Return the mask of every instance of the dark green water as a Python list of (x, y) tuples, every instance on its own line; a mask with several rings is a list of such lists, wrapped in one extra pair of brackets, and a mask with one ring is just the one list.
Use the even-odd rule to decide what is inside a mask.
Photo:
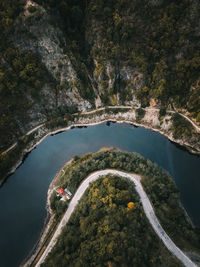
[(25, 161), (7, 181), (0, 190), (0, 267), (7, 267), (18, 266), (21, 262), (28, 254), (38, 239), (43, 226), (46, 215), (45, 204), (46, 206), (46, 196), (49, 185), (55, 175), (65, 162), (75, 155), (81, 155), (87, 152), (94, 152), (98, 150), (103, 146), (114, 146), (127, 151), (135, 151), (157, 163), (160, 166), (166, 169), (172, 176), (176, 182), (181, 194), (181, 200), (188, 213), (196, 225), (200, 226), (200, 157), (194, 156), (172, 144), (168, 139), (158, 133), (140, 127), (136, 128), (128, 124), (117, 124), (111, 123), (109, 127), (105, 123), (98, 125), (80, 129), (76, 128), (56, 135), (47, 137), (40, 145), (29, 154)]

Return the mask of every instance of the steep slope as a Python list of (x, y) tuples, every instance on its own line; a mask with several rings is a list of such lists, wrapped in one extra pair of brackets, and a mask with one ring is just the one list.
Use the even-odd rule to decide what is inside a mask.
[[(132, 179), (141, 198), (141, 187), (148, 193), (142, 196), (144, 203), (146, 200), (149, 204), (145, 212), (149, 214), (148, 218), (154, 216), (154, 212), (149, 209), (150, 204), (147, 199), (150, 198), (154, 210), (162, 226), (158, 227), (161, 234), (160, 237), (166, 232), (184, 252), (196, 250), (199, 254), (199, 229), (193, 228), (180, 205), (178, 191), (173, 181), (164, 170), (159, 168), (149, 160), (135, 153), (123, 152), (105, 148), (96, 153), (90, 153), (80, 157), (76, 156), (61, 169), (51, 184), (48, 193), (48, 206), (50, 214), (54, 216), (55, 221), (59, 225), (52, 224), (55, 230), (54, 234), (49, 235), (45, 233), (46, 237), (43, 237), (38, 248), (44, 247), (44, 254), (36, 252), (29, 263), (39, 266), (47, 257), (47, 260), (44, 266), (57, 266), (80, 265), (81, 261), (83, 265), (98, 266), (104, 266), (108, 260), (115, 262), (114, 266), (120, 266), (126, 262), (125, 266), (139, 265), (150, 266), (161, 266), (165, 265), (174, 266), (169, 261), (171, 256), (160, 250), (162, 246), (157, 239), (156, 243), (159, 247), (159, 251), (156, 252), (155, 242), (156, 236), (150, 242), (151, 246), (148, 247), (148, 242), (151, 238), (150, 230), (147, 225), (143, 225), (145, 218), (144, 211), (139, 209), (139, 204), (132, 193), (129, 195), (133, 188), (133, 184), (128, 183), (126, 188), (122, 189), (125, 180), (118, 180), (116, 176), (110, 184), (111, 178), (108, 173)], [(58, 188), (68, 188), (72, 194), (72, 199), (65, 202), (61, 201), (56, 192)], [(127, 215), (130, 211), (128, 207), (132, 207), (134, 212), (131, 217), (131, 226), (128, 226)], [(125, 230), (128, 239), (124, 240), (125, 234), (120, 242), (120, 234)], [(128, 247), (134, 247), (134, 251), (129, 254), (126, 245), (131, 242)], [(92, 184), (95, 180), (105, 175), (106, 178), (98, 180), (97, 185)], [(143, 234), (148, 236), (145, 242), (140, 243), (143, 238)], [(156, 260), (153, 262), (148, 262), (152, 257)], [(143, 247), (139, 249), (140, 253), (138, 253), (138, 249), (143, 243)], [(144, 243), (147, 245), (145, 252), (144, 249)], [(125, 208), (123, 214), (121, 214), (123, 207)], [(141, 181), (142, 185), (140, 183), (140, 174), (142, 177)], [(141, 222), (142, 228), (138, 229)], [(111, 253), (110, 246), (114, 249)], [(81, 200), (84, 191), (86, 193)], [(122, 171), (113, 170), (117, 168)], [(86, 190), (90, 184), (89, 191)], [(48, 225), (48, 230), (52, 227)], [(115, 247), (114, 243), (119, 244)], [(118, 235), (118, 239), (114, 238)]]
[[(26, 3), (24, 1), (13, 3), (9, 1), (4, 5), (2, 2), (1, 11), (1, 38), (0, 87), (0, 95), (1, 99), (0, 108), (1, 115), (0, 122), (1, 141), (0, 142), (0, 151), (4, 151), (7, 147), (28, 131), (38, 125), (50, 119), (55, 118), (62, 114), (85, 110), (92, 107), (92, 100), (88, 101), (81, 96), (80, 92), (85, 90), (73, 67), (68, 55), (63, 52), (63, 47), (65, 40), (63, 33), (54, 23), (54, 17), (46, 13), (45, 9), (30, 1)], [(30, 6), (35, 8), (34, 13), (32, 13)], [(17, 12), (14, 7), (18, 7)]]
[[(1, 85), (0, 94), (1, 100), (0, 111), (2, 115), (0, 119), (1, 138), (0, 151), (4, 151), (26, 132), (41, 123), (76, 112), (107, 105), (131, 105), (135, 107), (144, 107), (149, 106), (161, 109), (160, 117), (165, 116), (165, 110), (177, 110), (192, 117), (195, 123), (200, 122), (200, 89), (199, 85), (200, 57), (200, 48), (199, 15), (200, 5), (197, 0), (187, 0), (172, 2), (158, 1), (144, 1), (143, 5), (137, 0), (98, 1), (68, 0), (46, 0), (24, 1), (3, 1), (0, 7), (1, 17), (1, 46), (1, 66), (0, 81)], [(187, 134), (189, 125), (175, 116), (173, 130), (178, 139)]]
[[(20, 50), (31, 51), (35, 54), (39, 54), (42, 62), (53, 77), (56, 80), (57, 84), (54, 89), (56, 93), (52, 96), (50, 92), (45, 92), (49, 95), (50, 101), (56, 101), (56, 106), (73, 105), (77, 106), (78, 110), (84, 110), (92, 105), (87, 101), (82, 99), (78, 90), (79, 80), (68, 55), (64, 51), (66, 43), (64, 34), (55, 20), (60, 18), (59, 17), (48, 14), (46, 10), (33, 2), (28, 1), (25, 7), (24, 13), (20, 15), (16, 28), (17, 30), (16, 34), (12, 40), (14, 45)], [(20, 33), (24, 31), (31, 33), (32, 38), (27, 38), (26, 34), (24, 35)], [(30, 12), (30, 7), (34, 7), (35, 9), (33, 13)]]

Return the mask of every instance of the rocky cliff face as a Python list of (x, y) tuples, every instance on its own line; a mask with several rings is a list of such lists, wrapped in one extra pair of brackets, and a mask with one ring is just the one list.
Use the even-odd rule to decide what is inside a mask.
[[(19, 15), (15, 21), (14, 32), (7, 36), (11, 46), (27, 55), (29, 51), (38, 58), (39, 58), (48, 72), (48, 77), (44, 77), (42, 84), (35, 95), (31, 93), (31, 90), (21, 89), (21, 100), (24, 96), (24, 102), (27, 102), (24, 112), (17, 110), (17, 106), (13, 104), (10, 109), (16, 108), (12, 114), (8, 113), (3, 102), (11, 101), (12, 104), (16, 96), (12, 96), (13, 100), (7, 100), (10, 98), (6, 96), (4, 101), (2, 97), (2, 105), (0, 112), (4, 113), (9, 116), (6, 122), (0, 123), (1, 131), (0, 151), (4, 151), (6, 147), (15, 142), (18, 137), (26, 133), (31, 129), (53, 117), (70, 112), (84, 111), (94, 106), (93, 101), (83, 98), (80, 93), (83, 87), (70, 58), (70, 51), (66, 51), (66, 39), (62, 31), (62, 24), (59, 19), (59, 16), (48, 13), (43, 7), (31, 1), (27, 1), (23, 11)], [(8, 68), (7, 61), (2, 58), (3, 63), (5, 65), (5, 73)], [(27, 79), (31, 78), (32, 73), (27, 72)], [(33, 14), (30, 10), (30, 6), (35, 8)], [(12, 126), (11, 117), (14, 121), (15, 126)], [(18, 85), (23, 87), (23, 84)], [(13, 63), (15, 59), (10, 63)]]
[[(76, 106), (79, 111), (84, 111), (89, 108), (91, 108), (94, 103), (96, 108), (105, 104), (102, 100), (104, 95), (109, 95), (107, 101), (116, 104), (121, 104), (122, 102), (118, 93), (114, 92), (115, 84), (120, 79), (121, 84), (125, 83), (124, 87), (129, 91), (129, 95), (125, 97), (123, 102), (126, 104), (130, 104), (139, 105), (139, 101), (137, 101), (132, 88), (140, 89), (144, 84), (143, 76), (138, 70), (126, 65), (126, 61), (121, 63), (120, 70), (115, 68), (116, 63), (109, 59), (102, 61), (102, 59), (95, 56), (93, 57), (94, 69), (89, 73), (85, 64), (83, 67), (83, 71), (88, 80), (89, 85), (93, 91), (93, 101), (88, 101), (81, 96), (80, 91), (86, 89), (81, 87), (81, 81), (72, 61), (74, 60), (73, 56), (70, 50), (68, 50), (67, 42), (65, 35), (62, 31), (62, 22), (57, 14), (50, 14), (41, 6), (32, 1), (28, 1), (23, 12), (17, 20), (16, 34), (12, 38), (13, 44), (19, 49), (29, 51), (40, 55), (42, 61), (57, 83), (57, 88), (52, 88), (44, 87), (41, 92), (41, 96), (46, 102), (48, 98), (48, 104), (52, 109), (56, 106)], [(28, 10), (30, 6), (34, 6), (36, 9), (34, 13), (29, 12)], [(95, 42), (91, 50), (95, 50), (98, 46), (98, 42)], [(88, 33), (86, 37), (88, 41), (93, 37)], [(89, 29), (93, 25), (88, 25)], [(54, 92), (54, 91), (56, 91), (56, 97)]]
[[(163, 7), (163, 1), (152, 0), (145, 4), (158, 13), (152, 14), (152, 24), (150, 24), (149, 15), (145, 15), (146, 9), (137, 1), (124, 1), (123, 5), (109, 1), (105, 4), (94, 1), (81, 3), (86, 6), (82, 6), (76, 3), (71, 3), (67, 6), (66, 1), (52, 1), (48, 3), (44, 0), (26, 1), (24, 9), (17, 18), (15, 24), (15, 32), (9, 38), (15, 48), (21, 51), (30, 51), (39, 57), (53, 79), (44, 83), (36, 98), (26, 92), (26, 96), (31, 102), (26, 113), (17, 120), (21, 135), (38, 125), (50, 119), (59, 117), (71, 112), (83, 111), (108, 105), (130, 105), (136, 107), (147, 106), (152, 103), (152, 99), (156, 99), (153, 106), (160, 107), (164, 104), (165, 108), (173, 106), (172, 96), (167, 97), (165, 92), (170, 91), (166, 86), (167, 80), (171, 75), (168, 71), (174, 59), (180, 60), (180, 64), (175, 68), (185, 71), (184, 67), (190, 62), (197, 68), (198, 62), (189, 61), (183, 64), (183, 51), (188, 49), (188, 42), (180, 38), (179, 43), (184, 43), (179, 51), (172, 51), (168, 58), (168, 52), (174, 45), (169, 42), (174, 38), (174, 32), (169, 38), (165, 36), (166, 25), (170, 27), (172, 19), (166, 17), (168, 10)], [(191, 3), (188, 22), (193, 21), (196, 16), (195, 10), (200, 7), (196, 0)], [(192, 110), (194, 99), (197, 107), (200, 103), (192, 95), (186, 103), (196, 117), (198, 109)], [(187, 22), (178, 26), (187, 32)], [(162, 27), (157, 30), (156, 25), (158, 20)], [(168, 9), (174, 12), (178, 8), (173, 6)], [(198, 86), (192, 86), (196, 96)], [(174, 99), (178, 102), (180, 97), (178, 92)], [(152, 112), (152, 120), (159, 118)], [(195, 26), (195, 38), (199, 35)], [(158, 12), (158, 7), (162, 7), (162, 11)], [(156, 43), (160, 37), (161, 43)], [(180, 81), (182, 76), (178, 71)], [(199, 80), (195, 77), (197, 85)], [(11, 140), (12, 144), (16, 136)], [(55, 7), (51, 8), (52, 2)]]
[[(81, 111), (91, 108), (91, 104), (80, 96), (77, 86), (78, 82), (77, 74), (72, 65), (72, 63), (68, 55), (64, 51), (66, 43), (63, 32), (56, 21), (57, 17), (56, 16), (52, 16), (41, 6), (31, 1), (28, 1), (23, 12), (18, 19), (16, 29), (17, 29), (16, 33), (12, 38), (13, 43), (18, 49), (25, 50), (29, 50), (36, 54), (40, 55), (42, 62), (56, 81), (56, 88), (49, 87), (44, 87), (41, 92), (41, 98), (48, 102), (48, 106), (53, 109), (56, 106), (76, 106)], [(33, 14), (28, 11), (29, 6), (33, 6), (37, 9)]]
[[(136, 68), (132, 68), (124, 62), (120, 62), (120, 68), (116, 65), (116, 61), (100, 57), (94, 52), (99, 46), (100, 39), (94, 40), (93, 31), (87, 31), (86, 37), (86, 41), (90, 46), (91, 50), (90, 55), (92, 64), (87, 64), (73, 53), (70, 46), (66, 35), (63, 31), (63, 23), (60, 17), (59, 13), (45, 10), (45, 8), (33, 1), (27, 1), (23, 11), (18, 17), (15, 23), (15, 32), (9, 38), (13, 46), (20, 51), (26, 52), (31, 51), (34, 55), (39, 56), (42, 62), (52, 77), (51, 81), (46, 81), (39, 91), (36, 99), (30, 94), (26, 92), (26, 97), (30, 104), (28, 110), (21, 116), (16, 119), (18, 129), (9, 142), (13, 143), (16, 137), (21, 135), (52, 117), (56, 117), (67, 112), (85, 111), (92, 108), (97, 108), (109, 104), (118, 105), (125, 104), (139, 106), (141, 105), (135, 96), (135, 89), (141, 88), (144, 84), (143, 76)], [(123, 100), (118, 87), (124, 88), (124, 93)], [(88, 22), (88, 29), (93, 25)], [(29, 7), (34, 8), (34, 13)], [(101, 33), (98, 38), (102, 38)], [(2, 146), (3, 151), (6, 148)]]

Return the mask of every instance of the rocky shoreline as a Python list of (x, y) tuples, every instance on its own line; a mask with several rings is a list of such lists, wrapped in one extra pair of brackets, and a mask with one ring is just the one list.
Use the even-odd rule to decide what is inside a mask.
[(54, 214), (51, 208), (50, 203), (50, 199), (51, 195), (54, 190), (54, 185), (57, 180), (62, 172), (63, 168), (71, 163), (73, 159), (72, 159), (65, 163), (57, 173), (50, 184), (49, 187), (47, 194), (46, 208), (47, 212), (47, 216), (45, 219), (44, 225), (39, 239), (30, 253), (20, 266), (30, 266), (32, 262), (33, 262), (43, 245), (44, 239), (45, 241), (46, 236), (54, 221)]
[[(40, 250), (43, 246), (44, 245), (43, 243), (46, 237), (46, 236), (50, 229), (54, 221), (54, 214), (50, 206), (50, 198), (53, 191), (55, 187), (55, 183), (59, 178), (61, 174), (64, 167), (70, 164), (73, 160), (73, 157), (71, 160), (64, 164), (53, 179), (49, 187), (47, 194), (47, 200), (46, 205), (47, 213), (48, 213), (44, 223), (44, 226), (40, 237), (38, 241), (35, 245), (33, 249), (27, 258), (21, 266), (26, 267), (31, 266), (32, 262), (33, 263), (37, 256)], [(192, 221), (187, 212), (183, 206), (180, 200), (178, 202), (183, 211), (188, 222), (194, 229), (195, 227), (195, 226)], [(198, 261), (200, 259), (200, 255), (196, 254), (193, 252), (189, 252), (187, 251), (186, 253), (193, 256), (194, 261)], [(119, 150), (113, 147), (102, 147), (99, 151)]]
[[(33, 142), (30, 147), (24, 150), (24, 155), (32, 150), (44, 140), (47, 136), (56, 134), (65, 131), (69, 130), (75, 127), (80, 127), (96, 125), (106, 122), (110, 121), (120, 123), (128, 123), (137, 126), (146, 128), (160, 133), (164, 135), (171, 141), (175, 143), (185, 147), (190, 152), (194, 154), (200, 155), (200, 151), (196, 151), (187, 144), (186, 144), (181, 140), (175, 140), (170, 133), (168, 134), (164, 131), (160, 129), (153, 128), (147, 124), (141, 123), (134, 121), (126, 114), (131, 112), (129, 111), (125, 113), (109, 114), (106, 113), (101, 115), (95, 114), (93, 117), (93, 113), (88, 115), (90, 116), (85, 115), (82, 117), (76, 118), (73, 122), (69, 122), (67, 127), (58, 128), (53, 130), (50, 130), (42, 127), (37, 130), (38, 134), (36, 138), (36, 142)], [(41, 234), (41, 237), (30, 254), (27, 261), (21, 266), (28, 266), (34, 259), (38, 253), (41, 248), (46, 235), (50, 228), (54, 220), (54, 216), (51, 210), (50, 205), (50, 198), (52, 190), (53, 184), (54, 186), (55, 181), (59, 176), (63, 168), (62, 167), (50, 184), (49, 189), (47, 195), (47, 201), (46, 208), (48, 213), (47, 217), (45, 221), (43, 230)], [(23, 158), (18, 162), (18, 166), (23, 162)], [(186, 217), (190, 220), (188, 214)], [(14, 173), (14, 166), (12, 170)], [(135, 116), (135, 112), (133, 115)], [(127, 116), (129, 119), (128, 121)], [(69, 164), (70, 162), (66, 163)]]
[[(140, 127), (142, 127), (158, 132), (168, 138), (172, 142), (181, 146), (191, 153), (196, 155), (200, 155), (200, 141), (198, 144), (192, 145), (187, 141), (189, 140), (177, 139), (173, 138), (172, 132), (170, 130), (171, 125), (170, 118), (169, 114), (166, 115), (161, 126), (159, 119), (159, 111), (154, 111), (154, 113), (147, 111), (143, 119), (138, 123), (137, 118), (136, 109), (130, 109), (131, 110), (124, 112), (119, 112), (115, 114), (114, 113), (110, 114), (106, 113), (99, 115), (98, 112), (100, 111), (93, 111), (86, 113), (79, 114), (73, 121), (69, 121), (66, 127), (59, 128), (59, 127), (53, 130), (46, 128), (44, 124), (37, 128), (35, 132), (36, 137), (34, 139), (28, 146), (27, 148), (22, 151), (22, 155), (16, 163), (7, 174), (0, 182), (0, 188), (7, 178), (16, 171), (17, 168), (22, 164), (25, 157), (29, 153), (41, 143), (47, 136), (56, 134), (65, 131), (69, 130), (74, 127), (80, 127), (96, 125), (109, 121), (120, 123), (128, 123)], [(100, 110), (101, 111), (105, 111), (105, 108)]]

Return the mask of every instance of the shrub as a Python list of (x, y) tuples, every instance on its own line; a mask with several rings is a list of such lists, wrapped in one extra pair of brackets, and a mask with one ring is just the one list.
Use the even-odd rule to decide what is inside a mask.
[(34, 13), (37, 9), (35, 6), (31, 5), (29, 7), (28, 5), (28, 10), (30, 13)]
[(166, 108), (165, 107), (161, 107), (161, 108), (159, 112), (160, 117), (161, 116), (165, 116), (166, 114)]
[(172, 129), (173, 137), (175, 138), (179, 138), (183, 136), (183, 135), (190, 136), (191, 136), (193, 128), (192, 124), (187, 120), (179, 114), (178, 113), (174, 113), (172, 117)]
[(138, 108), (140, 109), (137, 109), (137, 120), (141, 120), (145, 115), (146, 111), (142, 108)]

